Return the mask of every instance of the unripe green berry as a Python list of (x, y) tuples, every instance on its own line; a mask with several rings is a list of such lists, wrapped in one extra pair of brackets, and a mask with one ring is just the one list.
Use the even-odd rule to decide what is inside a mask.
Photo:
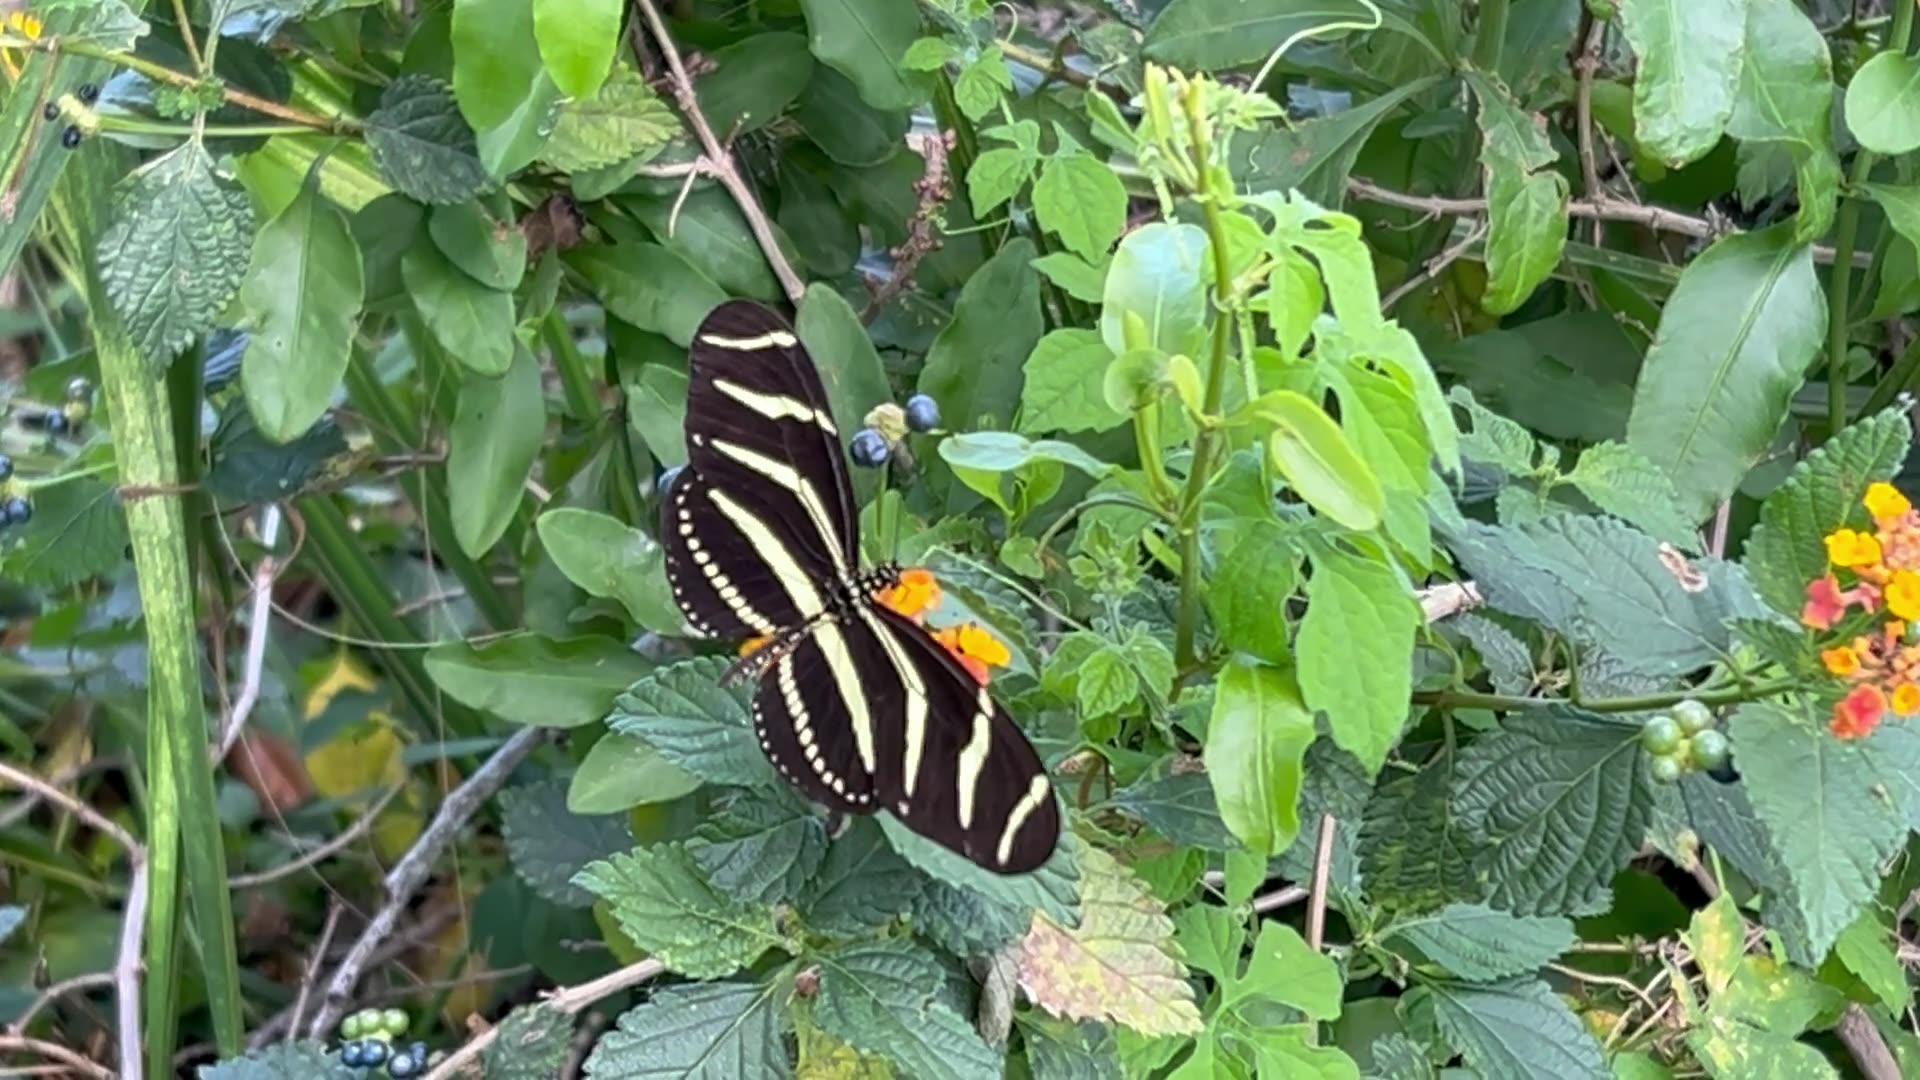
[(1715, 723), (1712, 711), (1704, 704), (1696, 700), (1690, 699), (1677, 703), (1672, 710), (1672, 714), (1686, 733), (1690, 735), (1712, 728)]
[(340, 1037), (344, 1043), (352, 1043), (361, 1038), (363, 1033), (360, 1014), (356, 1013), (347, 1016), (341, 1022), (338, 1029)]
[(388, 1008), (381, 1013), (381, 1028), (392, 1037), (397, 1038), (405, 1034), (410, 1023), (408, 1015), (404, 1010), (397, 1008)]
[(1674, 783), (1680, 779), (1684, 771), (1681, 764), (1676, 758), (1662, 756), (1653, 758), (1650, 764), (1650, 771), (1653, 778), (1657, 781), (1664, 783)]
[(1679, 745), (1684, 734), (1680, 725), (1672, 716), (1660, 715), (1648, 721), (1643, 728), (1641, 735), (1642, 746), (1650, 753), (1656, 755), (1671, 755)]
[(1693, 765), (1703, 771), (1711, 771), (1725, 764), (1728, 760), (1730, 745), (1726, 737), (1720, 731), (1709, 729), (1698, 733), (1693, 737), (1690, 758)]

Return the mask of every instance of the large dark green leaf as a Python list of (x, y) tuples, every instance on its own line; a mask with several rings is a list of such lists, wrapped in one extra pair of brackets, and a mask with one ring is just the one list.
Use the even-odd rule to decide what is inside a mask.
[(328, 407), (349, 361), (352, 334), (364, 294), (361, 253), (343, 214), (318, 192), (317, 172), (290, 205), (260, 230), (240, 296), (252, 323), (242, 369), (245, 397), (261, 431), (276, 442), (287, 442), (306, 432)]
[(618, 695), (651, 671), (654, 665), (614, 638), (592, 637), (555, 640), (531, 633), (520, 633), (478, 646), (459, 641), (443, 643), (426, 654), (426, 670), (440, 689), (462, 704), (489, 712), (513, 723), (555, 727), (573, 727), (605, 719)]
[(461, 271), (431, 243), (420, 243), (411, 248), (402, 258), (402, 276), (423, 324), (448, 356), (476, 375), (496, 378), (506, 374), (514, 361), (516, 349), (514, 303), (512, 293), (490, 287)]
[(723, 982), (674, 986), (656, 992), (648, 1002), (622, 1014), (615, 1029), (600, 1037), (584, 1066), (585, 1076), (613, 1080), (652, 1078), (683, 1080), (780, 1080), (792, 1074), (782, 1034), (785, 1023), (780, 985)]
[(583, 908), (592, 906), (593, 894), (573, 883), (571, 878), (593, 861), (631, 849), (633, 840), (624, 816), (616, 814), (581, 815), (568, 807), (564, 779), (554, 779), (504, 790), (499, 797), (503, 834), (514, 870), (541, 898), (566, 907)]
[(779, 787), (764, 792), (740, 791), (702, 822), (687, 847), (709, 881), (726, 894), (755, 902), (790, 903), (800, 897), (802, 889), (820, 869), (828, 848), (827, 824), (797, 797)]
[(696, 84), (701, 108), (715, 130), (733, 135), (753, 131), (779, 118), (808, 85), (814, 64), (805, 39), (794, 33), (760, 33), (716, 51), (711, 56), (715, 69), (700, 78)]
[(874, 929), (911, 909), (927, 879), (891, 847), (883, 830), (870, 818), (856, 819), (841, 836), (835, 837), (810, 881), (801, 907), (809, 927), (823, 932), (850, 936)]
[(748, 707), (752, 688), (742, 685), (723, 687), (718, 680), (728, 665), (723, 658), (703, 657), (683, 661), (656, 671), (619, 698), (609, 722), (613, 730), (646, 740), (671, 762), (708, 782), (758, 788), (779, 782), (756, 740)]
[(1457, 977), (1480, 983), (1534, 972), (1572, 947), (1575, 940), (1573, 923), (1562, 917), (1523, 917), (1473, 904), (1453, 904), (1433, 914), (1397, 923), (1388, 942), (1401, 941), (1414, 947), (1421, 956)]
[(1520, 980), (1484, 986), (1447, 982), (1425, 983), (1406, 998), (1403, 1007), (1417, 1025), (1432, 1023), (1480, 1076), (1493, 1080), (1605, 1080), (1612, 1076), (1598, 1042), (1569, 1008), (1543, 981)]
[(652, 243), (632, 243), (587, 245), (569, 251), (565, 257), (568, 265), (583, 276), (610, 313), (638, 328), (664, 335), (678, 345), (688, 345), (702, 318), (727, 297), (725, 292), (669, 249)]
[(426, 76), (403, 76), (389, 85), (382, 95), (380, 108), (366, 118), (366, 137), (375, 168), (390, 185), (419, 202), (438, 204), (460, 202), (492, 187), (494, 182), (479, 157), (474, 131), (467, 123), (446, 84)]
[(722, 895), (703, 876), (684, 846), (662, 843), (593, 862), (572, 879), (576, 885), (604, 899), (625, 935), (636, 945), (650, 952), (671, 970), (692, 978), (710, 979), (726, 976), (749, 964), (769, 948), (786, 945), (776, 932), (771, 908)]
[(712, 187), (688, 193), (684, 199), (673, 196), (623, 199), (619, 203), (643, 223), (661, 244), (680, 255), (690, 266), (730, 294), (775, 302), (783, 295), (752, 232), (731, 196), (719, 187)]
[(1163, 7), (1146, 32), (1143, 48), (1148, 58), (1183, 69), (1213, 71), (1261, 63), (1275, 50), (1291, 41), (1296, 45), (1308, 38), (1323, 40), (1375, 25), (1374, 10), (1360, 0), (1175, 0)]
[(858, 167), (871, 166), (887, 159), (900, 150), (910, 121), (903, 110), (879, 110), (865, 103), (853, 82), (832, 67), (822, 64), (815, 66), (809, 82), (794, 105), (793, 118), (821, 150), (839, 164)]
[(1237, 179), (1254, 191), (1298, 191), (1324, 207), (1339, 208), (1344, 200), (1347, 181), (1361, 150), (1377, 126), (1412, 96), (1434, 86), (1434, 79), (1418, 79), (1341, 111), (1293, 125), (1236, 135), (1230, 162)]
[(1741, 72), (1748, 0), (1620, 0), (1619, 18), (1639, 64), (1633, 90), (1635, 131), (1638, 142), (1674, 168), (1704, 156), (1716, 144), (1733, 112)]
[(809, 26), (809, 44), (814, 56), (852, 81), (868, 105), (877, 109), (894, 110), (910, 108), (924, 98), (900, 67), (907, 50), (920, 35), (921, 19), (915, 5), (888, 0), (800, 0)]
[(932, 955), (907, 942), (863, 944), (818, 957), (820, 980), (813, 1017), (823, 1030), (859, 1050), (885, 1057), (909, 1076), (931, 1080), (964, 1080), (1001, 1077), (1003, 1062), (966, 1020), (935, 996), (942, 980), (941, 969)]

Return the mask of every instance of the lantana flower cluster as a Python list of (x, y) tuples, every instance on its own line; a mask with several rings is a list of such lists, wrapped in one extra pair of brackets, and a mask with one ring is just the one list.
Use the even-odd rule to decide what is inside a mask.
[(1816, 630), (1831, 630), (1856, 607), (1879, 623), (1877, 627), (1821, 652), (1825, 670), (1851, 685), (1834, 709), (1829, 728), (1842, 740), (1868, 736), (1889, 711), (1903, 718), (1920, 712), (1920, 643), (1909, 642), (1908, 628), (1920, 615), (1920, 517), (1908, 499), (1888, 483), (1873, 483), (1862, 498), (1874, 524), (1871, 532), (1842, 527), (1824, 538), (1830, 570), (1808, 584), (1800, 622)]
[[(1008, 647), (978, 623), (970, 622), (929, 630), (930, 636), (950, 653), (961, 666), (983, 687), (989, 682), (992, 668), (1006, 666), (1011, 658)], [(925, 615), (941, 603), (942, 591), (937, 579), (929, 570), (910, 568), (901, 572), (896, 583), (874, 593), (877, 602), (918, 624), (924, 625)], [(740, 647), (741, 656), (749, 655), (766, 643), (766, 638), (752, 638)]]

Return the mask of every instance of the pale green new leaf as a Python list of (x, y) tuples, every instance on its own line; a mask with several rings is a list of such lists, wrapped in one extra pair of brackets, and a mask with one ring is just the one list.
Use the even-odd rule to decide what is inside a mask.
[(1080, 1020), (1101, 1020), (1122, 1024), (1144, 1035), (1194, 1034), (1203, 1024), (1173, 938), (1173, 927), (1162, 906), (1135, 876), (1102, 849), (1087, 847), (1080, 853), (1082, 919), (1077, 929), (1065, 929), (1044, 914), (1038, 914), (1019, 950), (1019, 982), (1030, 1000), (1053, 1015)]
[(537, 532), (550, 557), (568, 579), (593, 596), (617, 600), (642, 627), (658, 632), (676, 631), (684, 621), (666, 580), (664, 549), (649, 536), (604, 513), (566, 506), (542, 514), (536, 522)]
[(619, 732), (608, 732), (595, 742), (574, 772), (568, 791), (568, 808), (578, 814), (599, 814), (621, 812), (637, 806), (669, 802), (700, 788), (702, 781), (668, 761), (652, 745), (639, 738)]
[(1902, 1014), (1912, 1004), (1913, 992), (1895, 946), (1900, 939), (1870, 910), (1861, 914), (1834, 942), (1834, 956), (1875, 994), (1891, 1013)]
[(1557, 916), (1530, 917), (1520, 916), (1474, 904), (1455, 903), (1432, 914), (1396, 924), (1389, 942), (1402, 941), (1415, 947), (1421, 955), (1455, 977), (1474, 982), (1487, 982), (1535, 972), (1570, 948), (1576, 939), (1572, 922)]
[(1380, 768), (1406, 722), (1411, 680), (1410, 656), (1422, 616), (1403, 578), (1384, 564), (1330, 546), (1312, 554), (1314, 572), (1307, 585), (1308, 604), (1295, 645), (1301, 690), (1309, 708), (1327, 715), (1335, 744), (1354, 755), (1371, 774)]
[(615, 1028), (600, 1037), (584, 1066), (584, 1075), (605, 1080), (780, 1080), (792, 1074), (782, 1035), (787, 1023), (782, 1000), (786, 995), (780, 982), (765, 984), (717, 982), (671, 986), (655, 992), (648, 1001), (622, 1014)]
[(696, 657), (662, 668), (639, 682), (619, 698), (608, 722), (613, 731), (639, 737), (655, 747), (669, 762), (710, 783), (755, 788), (779, 783), (775, 773), (758, 745), (749, 710), (752, 687), (745, 685), (722, 686), (719, 679), (729, 665), (724, 657)]
[(1619, 19), (1638, 61), (1633, 114), (1638, 142), (1675, 169), (1704, 155), (1717, 143), (1733, 112), (1744, 52), (1747, 0), (1619, 0)]
[(190, 140), (133, 173), (116, 188), (114, 218), (99, 239), (98, 260), (106, 300), (120, 317), (126, 333), (156, 374), (164, 370), (178, 351), (212, 328), (239, 288), (249, 261), (254, 217), (245, 192), (217, 173), (214, 161), (202, 143)]
[(1032, 176), (1039, 160), (1034, 153), (1023, 148), (996, 147), (982, 152), (967, 173), (967, 185), (971, 209), (976, 218), (984, 217), (1017, 194)]
[(544, 440), (547, 418), (539, 365), (527, 348), (515, 348), (511, 368), (498, 379), (470, 375), (461, 383), (453, 422), (450, 428), (447, 473), (451, 514), (455, 537), (464, 552), (478, 558), (499, 539), (519, 508), (523, 490)]
[(1291, 672), (1258, 664), (1235, 662), (1224, 668), (1216, 684), (1204, 758), (1221, 819), (1238, 839), (1257, 855), (1277, 855), (1290, 845), (1299, 827), (1297, 809), (1303, 756), (1315, 737), (1313, 714), (1304, 704)]
[(533, 6), (530, 0), (454, 0), (449, 33), (453, 64), (452, 91), (460, 113), (473, 129), (486, 130), (504, 126), (524, 106), (543, 68), (536, 38)]
[(1845, 112), (1848, 128), (1865, 148), (1882, 154), (1895, 155), (1920, 147), (1920, 61), (1902, 52), (1887, 50), (1874, 56), (1857, 71), (1849, 84), (1845, 100)]
[(1057, 234), (1069, 250), (1089, 259), (1102, 259), (1125, 227), (1128, 198), (1125, 188), (1112, 169), (1089, 153), (1072, 153), (1048, 158), (1033, 188), (1033, 208), (1042, 227)]
[[(1116, 356), (1136, 347), (1156, 348), (1170, 355), (1195, 355), (1204, 336), (1208, 313), (1205, 288), (1206, 258), (1209, 246), (1206, 232), (1192, 225), (1157, 222), (1130, 232), (1121, 241), (1107, 273), (1100, 323), (1101, 339)], [(1129, 313), (1145, 324), (1147, 340), (1129, 343), (1124, 324)]]
[(606, 900), (617, 923), (634, 945), (646, 950), (673, 971), (691, 978), (709, 979), (723, 977), (751, 963), (768, 949), (788, 945), (776, 932), (771, 908), (723, 896), (706, 881), (683, 845), (661, 844), (593, 862), (575, 876), (572, 883)]
[(510, 860), (516, 873), (542, 898), (565, 907), (586, 908), (593, 904), (593, 895), (573, 882), (573, 878), (591, 862), (630, 850), (634, 841), (624, 816), (616, 814), (581, 815), (570, 810), (566, 802), (566, 780), (558, 778), (504, 790), (499, 797), (502, 828)]
[[(1658, 331), (1641, 369), (1628, 426), (1628, 442), (1667, 472), (1682, 496), (1680, 511), (1695, 520), (1705, 519), (1770, 447), (1826, 331), (1827, 310), (1809, 246), (1796, 242), (1791, 225), (1724, 237), (1688, 266), (1662, 313)], [(1704, 49), (1705, 42), (1692, 42), (1688, 54)]]
[(1487, 285), (1481, 303), (1490, 313), (1505, 314), (1517, 309), (1557, 267), (1567, 239), (1569, 187), (1566, 178), (1551, 168), (1559, 158), (1543, 129), (1544, 119), (1521, 108), (1503, 86), (1487, 76), (1475, 74), (1468, 77), (1480, 106), (1477, 114), (1483, 142), (1479, 160), (1485, 172), (1489, 212), (1489, 231), (1486, 243)]
[(541, 151), (542, 160), (569, 172), (580, 172), (624, 162), (643, 163), (681, 133), (681, 126), (665, 101), (634, 71), (622, 65), (591, 95), (568, 103), (560, 109), (552, 132)]
[(559, 90), (571, 98), (582, 99), (596, 94), (607, 77), (619, 44), (623, 3), (619, 0), (533, 0), (533, 23), (535, 39), (548, 74)]
[(325, 412), (349, 362), (352, 333), (363, 300), (362, 255), (343, 214), (318, 192), (316, 171), (289, 206), (260, 230), (240, 296), (252, 327), (242, 365), (243, 388), (260, 432), (281, 443), (303, 434)]

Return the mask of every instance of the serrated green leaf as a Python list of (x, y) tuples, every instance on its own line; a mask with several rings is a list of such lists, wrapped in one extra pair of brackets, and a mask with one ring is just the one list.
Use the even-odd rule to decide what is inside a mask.
[(1796, 241), (1790, 225), (1723, 237), (1687, 267), (1661, 314), (1659, 328), (1639, 374), (1626, 440), (1666, 472), (1682, 496), (1680, 512), (1695, 520), (1704, 520), (1769, 449), (1827, 329), (1827, 314), (1810, 247)]
[(1110, 805), (1146, 823), (1162, 836), (1178, 844), (1219, 851), (1233, 850), (1241, 846), (1225, 822), (1214, 792), (1214, 781), (1207, 772), (1188, 770), (1149, 775), (1116, 793), (1109, 801)]
[(621, 929), (633, 944), (647, 951), (673, 971), (692, 978), (709, 979), (723, 977), (751, 963), (769, 948), (786, 947), (786, 942), (776, 933), (771, 908), (722, 896), (701, 875), (692, 857), (681, 844), (661, 844), (593, 862), (575, 876), (573, 883), (607, 901)]
[(500, 796), (502, 830), (514, 871), (540, 896), (563, 907), (586, 908), (593, 904), (593, 894), (573, 883), (573, 878), (591, 862), (630, 850), (634, 841), (623, 814), (580, 815), (567, 808), (565, 780), (555, 779), (504, 790)]
[(584, 1066), (585, 1076), (623, 1080), (779, 1080), (792, 1074), (782, 1035), (786, 1025), (781, 1008), (784, 992), (780, 984), (710, 983), (666, 987), (620, 1017), (615, 1029), (600, 1038)]
[(552, 132), (541, 152), (543, 160), (569, 172), (582, 172), (624, 162), (639, 164), (658, 152), (682, 132), (682, 127), (666, 102), (635, 71), (622, 65), (590, 96), (561, 107)]
[(578, 99), (590, 97), (598, 91), (607, 77), (619, 43), (623, 3), (619, 0), (533, 0), (533, 30), (542, 60), (555, 85), (567, 96)]
[(965, 117), (977, 123), (998, 107), (1004, 95), (1015, 88), (1001, 48), (990, 45), (969, 61), (964, 61), (953, 86), (954, 100)]
[(819, 988), (812, 1017), (822, 1030), (859, 1050), (882, 1056), (910, 1076), (930, 1080), (964, 1080), (1001, 1077), (1002, 1059), (952, 1008), (935, 997), (943, 979), (939, 965), (929, 953), (905, 941), (859, 945), (818, 956)]
[(809, 45), (815, 57), (851, 80), (859, 88), (862, 98), (874, 108), (889, 110), (909, 108), (921, 102), (923, 95), (903, 73), (901, 66), (908, 50), (920, 36), (921, 18), (916, 8), (886, 0), (801, 0), (809, 30)]
[(568, 579), (591, 595), (617, 600), (641, 627), (658, 632), (677, 631), (684, 621), (666, 580), (664, 550), (654, 539), (606, 514), (578, 508), (565, 507), (544, 512), (536, 521), (536, 530), (551, 559)]
[(309, 181), (290, 204), (260, 230), (239, 296), (252, 327), (242, 365), (243, 385), (250, 408), (261, 431), (276, 442), (287, 442), (306, 432), (327, 409), (349, 362), (352, 333), (364, 298), (361, 253), (343, 214)]
[(1053, 1015), (1079, 1020), (1101, 1020), (1122, 1024), (1144, 1035), (1191, 1034), (1202, 1030), (1202, 1022), (1173, 939), (1173, 927), (1162, 906), (1132, 873), (1100, 849), (1088, 847), (1080, 853), (1082, 918), (1077, 929), (1065, 929), (1041, 912), (1019, 949), (1020, 984), (1030, 1000)]
[(1640, 452), (1625, 444), (1609, 441), (1586, 448), (1564, 479), (1601, 510), (1619, 517), (1643, 529), (1656, 538), (1686, 549), (1696, 549), (1699, 543), (1696, 526), (1674, 508), (1681, 499), (1671, 480)]
[(1895, 948), (1896, 937), (1872, 911), (1862, 913), (1835, 941), (1833, 952), (1843, 965), (1864, 983), (1893, 1014), (1902, 1013), (1912, 1002), (1912, 990)]
[(1592, 914), (1604, 910), (1608, 886), (1636, 851), (1650, 820), (1654, 794), (1635, 726), (1600, 721), (1558, 707), (1530, 720), (1510, 720), (1498, 731), (1481, 737), (1461, 754), (1450, 803), (1475, 852), (1474, 876), (1484, 884), (1486, 905), (1521, 915)]
[(98, 248), (99, 269), (106, 298), (120, 318), (128, 336), (156, 373), (164, 369), (181, 349), (212, 328), (240, 287), (253, 240), (253, 213), (245, 192), (218, 174), (213, 159), (201, 142), (191, 140), (135, 171), (116, 189), (114, 219), (101, 235)]
[(539, 366), (527, 348), (517, 347), (510, 370), (498, 379), (469, 375), (460, 385), (454, 419), (450, 427), (447, 472), (450, 507), (455, 536), (463, 551), (477, 559), (502, 536), (519, 507), (524, 486), (544, 440), (547, 419)]
[(1787, 479), (1761, 504), (1760, 517), (1745, 545), (1744, 562), (1760, 595), (1778, 612), (1797, 617), (1804, 602), (1807, 583), (1826, 573), (1827, 561), (1823, 538), (1843, 525), (1864, 523), (1866, 516), (1861, 500), (1869, 483), (1890, 479), (1906, 459), (1911, 436), (1910, 423), (1904, 411), (1895, 409), (1853, 422), (1796, 465)]
[(239, 1058), (234, 1058), (199, 1067), (195, 1074), (198, 1080), (349, 1080), (359, 1074), (339, 1063), (337, 1054), (330, 1053), (322, 1043), (302, 1040), (277, 1043)]
[(1449, 902), (1478, 897), (1482, 888), (1474, 873), (1472, 840), (1449, 802), (1458, 767), (1458, 753), (1443, 748), (1414, 774), (1396, 778), (1382, 785), (1377, 795), (1365, 800), (1358, 854), (1370, 899), (1398, 910), (1431, 911)]
[(828, 933), (849, 936), (875, 928), (910, 909), (925, 880), (914, 867), (892, 849), (882, 828), (871, 818), (858, 818), (831, 843), (822, 862), (808, 884), (807, 895), (801, 906), (809, 928)]
[(1291, 657), (1286, 604), (1298, 588), (1303, 556), (1292, 532), (1273, 521), (1256, 519), (1242, 526), (1240, 537), (1223, 560), (1207, 588), (1206, 599), (1219, 640), (1228, 647), (1272, 663), (1285, 664)]
[(1074, 1024), (1040, 1016), (1020, 1016), (1018, 1020), (1025, 1044), (1028, 1064), (1035, 1080), (1121, 1080), (1123, 1074), (1113, 1030), (1103, 1025), (1086, 1023)]
[(128, 537), (125, 517), (114, 488), (95, 479), (83, 478), (40, 489), (32, 494), (33, 518), (24, 525), (13, 525), (0, 532), (0, 579), (25, 585), (62, 587), (111, 573), (126, 565)]
[(1454, 903), (1432, 914), (1396, 924), (1389, 942), (1400, 940), (1418, 949), (1419, 953), (1455, 977), (1472, 982), (1487, 982), (1535, 972), (1571, 947), (1575, 940), (1573, 923), (1562, 917), (1523, 917), (1479, 905)]
[[(668, 761), (652, 745), (637, 737), (610, 731), (597, 740), (575, 771), (568, 790), (567, 808), (578, 814), (619, 813), (637, 806), (668, 802), (700, 788), (701, 780)], [(703, 871), (712, 869), (703, 863)], [(732, 894), (736, 890), (722, 888)]]
[(1767, 701), (1744, 705), (1731, 717), (1729, 732), (1747, 792), (1769, 836), (1774, 856), (1791, 883), (1790, 903), (1805, 921), (1809, 945), (1816, 963), (1876, 893), (1881, 863), (1901, 845), (1909, 829), (1903, 807), (1887, 793), (1895, 789), (1883, 753), (1871, 742), (1846, 742), (1832, 737), (1804, 708), (1797, 710)]
[(1633, 114), (1636, 141), (1675, 169), (1705, 155), (1717, 143), (1734, 110), (1745, 37), (1746, 0), (1620, 0), (1620, 23), (1641, 64), (1634, 86)]
[(1489, 211), (1489, 231), (1486, 243), (1487, 286), (1481, 305), (1492, 314), (1505, 314), (1516, 310), (1557, 267), (1566, 243), (1570, 189), (1565, 177), (1551, 169), (1558, 157), (1543, 128), (1545, 117), (1523, 110), (1504, 86), (1491, 77), (1472, 73), (1467, 78), (1479, 104), (1477, 118), (1483, 140), (1480, 161), (1486, 177)]
[(493, 1041), (487, 1048), (482, 1059), (483, 1072), (487, 1080), (542, 1080), (560, 1074), (564, 1069), (571, 1051), (575, 1022), (572, 1013), (546, 1003), (537, 1003), (516, 1007), (498, 1027)]
[(1604, 1080), (1610, 1075), (1600, 1046), (1563, 1001), (1544, 983), (1536, 979), (1481, 986), (1442, 982), (1424, 984), (1411, 995), (1405, 1008), (1430, 1015), (1442, 1035), (1483, 1078), (1494, 1080)]
[(1527, 693), (1536, 683), (1536, 673), (1534, 660), (1527, 646), (1511, 632), (1499, 624), (1477, 613), (1467, 612), (1450, 619), (1447, 624), (1466, 638), (1478, 654), (1497, 693), (1513, 695)]
[(975, 218), (984, 217), (1017, 194), (1032, 176), (1039, 159), (1034, 153), (1020, 148), (995, 147), (981, 153), (969, 169), (966, 178), (970, 204)]
[(461, 112), (449, 85), (428, 76), (405, 75), (390, 83), (382, 95), (380, 107), (367, 117), (365, 132), (374, 167), (385, 181), (414, 200), (434, 205), (459, 202), (491, 189), (494, 182), (479, 158), (474, 132)]
[(1714, 1077), (1743, 1080), (1838, 1080), (1839, 1074), (1818, 1050), (1788, 1035), (1764, 1030), (1727, 1017), (1708, 1015), (1701, 1025), (1687, 1033), (1687, 1045)]
[(1358, 758), (1370, 772), (1378, 770), (1406, 722), (1411, 673), (1407, 660), (1422, 616), (1403, 580), (1386, 565), (1332, 548), (1313, 554), (1314, 573), (1307, 585), (1309, 601), (1295, 646), (1301, 689), (1308, 707), (1328, 715), (1334, 742)]
[(514, 301), (511, 292), (489, 287), (458, 269), (434, 244), (416, 244), (402, 257), (402, 278), (425, 327), (448, 356), (473, 374), (495, 379), (507, 374), (513, 364), (516, 350)]
[(979, 892), (929, 878), (916, 896), (910, 915), (914, 930), (948, 951), (962, 957), (989, 955), (998, 952), (1021, 937), (1031, 924), (1031, 909), (990, 898)]
[(620, 693), (653, 670), (655, 665), (613, 638), (587, 637), (557, 640), (524, 631), (479, 646), (458, 640), (435, 646), (425, 657), (426, 671), (440, 689), (459, 702), (517, 724), (565, 728), (604, 720)]
[(699, 825), (687, 847), (709, 881), (727, 895), (759, 903), (792, 902), (801, 896), (804, 886), (814, 878), (828, 852), (827, 826), (796, 797), (778, 788), (768, 793), (739, 792)]
[(749, 712), (751, 686), (720, 686), (720, 677), (729, 664), (721, 657), (698, 657), (661, 668), (622, 695), (608, 719), (612, 730), (638, 737), (654, 746), (670, 761), (706, 782), (752, 788), (780, 783), (759, 747)]
[(1042, 227), (1057, 234), (1069, 250), (1089, 259), (1104, 258), (1109, 247), (1118, 239), (1126, 224), (1127, 194), (1117, 175), (1106, 165), (1086, 152), (1051, 157), (1041, 170), (1033, 191), (1033, 208)]
[(1070, 832), (1063, 833), (1060, 844), (1048, 861), (1031, 873), (1016, 875), (996, 874), (983, 869), (967, 859), (916, 834), (890, 815), (882, 814), (877, 818), (894, 851), (923, 872), (936, 880), (1027, 912), (1042, 912), (1063, 923), (1076, 923), (1080, 917), (1080, 873), (1077, 855), (1086, 849)]
[(1093, 652), (1081, 665), (1075, 691), (1078, 708), (1083, 719), (1093, 719), (1115, 713), (1132, 703), (1139, 696), (1140, 684), (1124, 653), (1110, 643)]
[[(1091, 432), (1109, 430), (1126, 419), (1107, 404), (1102, 388), (1106, 370), (1114, 358), (1096, 331), (1078, 328), (1062, 328), (1050, 332), (1038, 342), (1025, 362), (1018, 431), (1028, 434)], [(1045, 263), (1050, 256), (1036, 261), (1036, 265)]]

